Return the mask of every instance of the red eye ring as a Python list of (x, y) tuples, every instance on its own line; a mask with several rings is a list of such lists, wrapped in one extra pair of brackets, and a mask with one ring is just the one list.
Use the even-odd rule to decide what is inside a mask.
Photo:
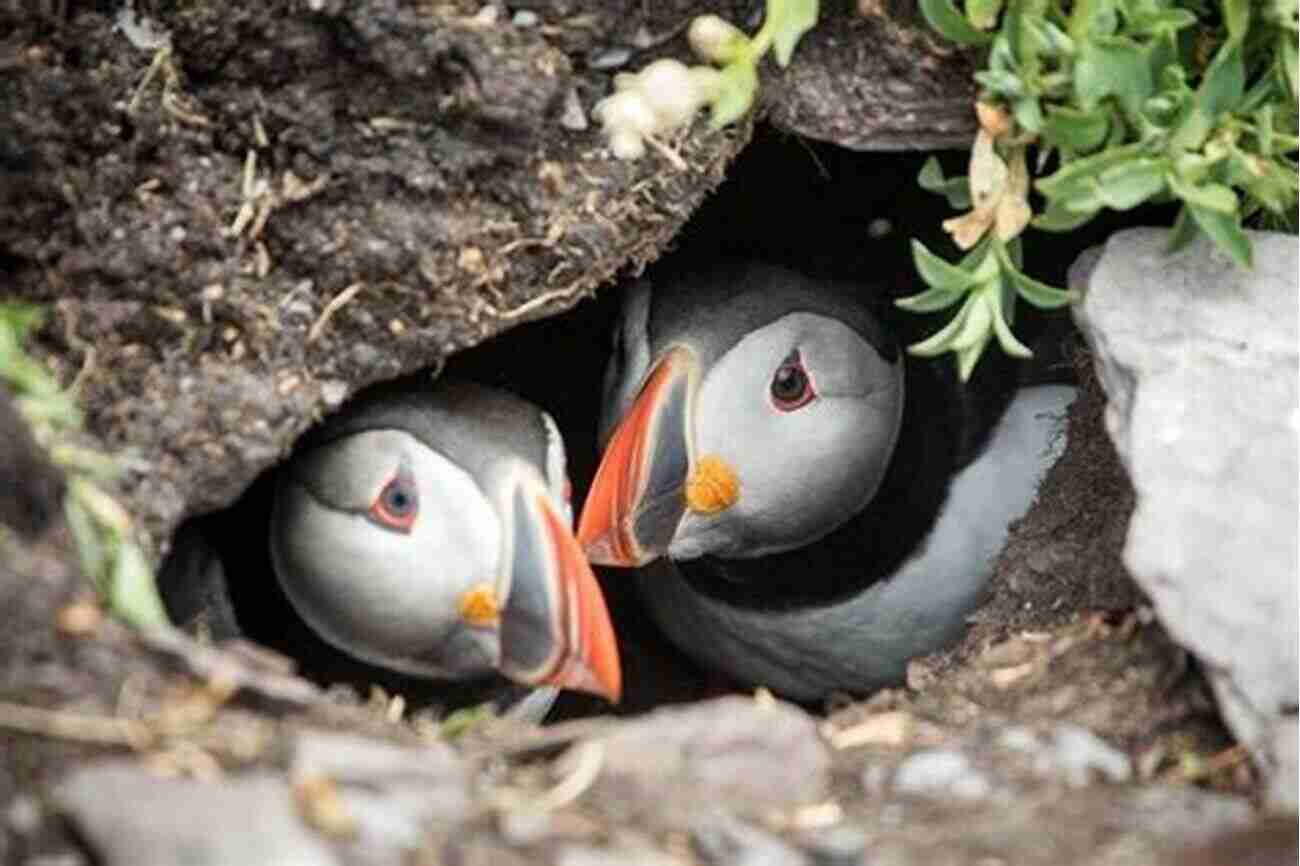
[(419, 512), (419, 501), (418, 492), (414, 480), (404, 468), (399, 468), (385, 484), (373, 501), (367, 513), (371, 521), (385, 528), (404, 533), (409, 533), (415, 522)]
[(789, 354), (774, 373), (769, 389), (771, 400), (776, 409), (783, 412), (791, 412), (799, 409), (811, 402), (817, 395), (810, 377), (804, 367), (800, 354), (797, 349)]

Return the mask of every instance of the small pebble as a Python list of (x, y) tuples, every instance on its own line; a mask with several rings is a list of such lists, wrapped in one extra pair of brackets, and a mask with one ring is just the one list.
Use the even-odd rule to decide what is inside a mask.
[(530, 28), (535, 26), (539, 23), (540, 19), (536, 12), (529, 10), (518, 10), (512, 18), (512, 23), (519, 28)]
[(552, 834), (553, 822), (550, 814), (544, 811), (529, 809), (517, 809), (504, 812), (499, 819), (499, 829), (503, 838), (512, 845), (523, 846), (539, 842)]
[(12, 800), (6, 812), (6, 821), (9, 828), (15, 833), (21, 836), (30, 835), (40, 828), (41, 820), (41, 808), (38, 800), (32, 796), (19, 795)]
[(612, 46), (595, 51), (588, 57), (587, 64), (590, 69), (604, 71), (620, 68), (626, 65), (632, 57), (632, 49), (625, 46)]
[(326, 405), (330, 408), (336, 408), (342, 404), (348, 393), (348, 386), (346, 382), (339, 380), (327, 380), (321, 384), (321, 396)]
[(1111, 746), (1087, 729), (1068, 723), (1062, 723), (1055, 728), (1054, 749), (1045, 763), (1050, 763), (1054, 775), (1059, 775), (1071, 787), (1079, 788), (1089, 785), (1096, 775), (1110, 782), (1119, 783), (1128, 781), (1132, 775), (1132, 763), (1126, 754)]
[(942, 749), (932, 749), (915, 753), (900, 764), (894, 774), (894, 788), (899, 793), (934, 799), (950, 798), (967, 801), (983, 800), (992, 793), (992, 785), (984, 775), (973, 767), (966, 756), (958, 752)]
[(564, 128), (573, 131), (583, 131), (588, 128), (589, 122), (575, 88), (570, 88), (566, 95), (563, 109), (558, 123)]
[(812, 857), (815, 866), (854, 866), (862, 863), (870, 841), (868, 833), (862, 828), (857, 826), (844, 824), (806, 835), (803, 841), (803, 846)]
[(94, 633), (98, 628), (103, 619), (102, 609), (95, 602), (88, 600), (78, 600), (60, 609), (57, 615), (57, 626), (60, 631), (68, 635), (82, 636)]

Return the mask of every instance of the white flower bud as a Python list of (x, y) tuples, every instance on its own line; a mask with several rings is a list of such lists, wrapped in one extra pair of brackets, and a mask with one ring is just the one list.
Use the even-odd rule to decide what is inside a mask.
[(695, 18), (690, 25), (688, 33), (688, 41), (696, 55), (706, 61), (720, 65), (725, 65), (735, 60), (748, 42), (748, 37), (738, 28), (718, 15), (703, 15)]
[(657, 116), (645, 99), (640, 89), (628, 89), (616, 93), (600, 101), (593, 110), (593, 115), (599, 119), (608, 133), (623, 130), (641, 135), (653, 133), (657, 128)]
[(639, 159), (645, 152), (644, 141), (639, 133), (622, 130), (614, 130), (609, 136), (609, 147), (614, 156), (623, 160), (632, 160)]
[(703, 103), (695, 80), (690, 71), (684, 64), (672, 59), (661, 59), (650, 64), (639, 73), (639, 90), (647, 103), (655, 113), (658, 131), (672, 129), (688, 123)]

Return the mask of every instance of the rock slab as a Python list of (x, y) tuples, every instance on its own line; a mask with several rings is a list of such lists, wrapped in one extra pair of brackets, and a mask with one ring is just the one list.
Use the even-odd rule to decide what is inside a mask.
[(1254, 250), (1254, 270), (1239, 269), (1204, 237), (1175, 254), (1167, 254), (1168, 230), (1141, 228), (1115, 233), (1101, 250), (1085, 253), (1071, 271), (1071, 283), (1084, 294), (1073, 312), (1090, 345), (1108, 400), (1106, 425), (1136, 489), (1137, 499), (1124, 550), (1125, 566), (1153, 600), (1159, 616), (1174, 637), (1205, 664), (1228, 725), (1251, 752), (1268, 779), (1270, 804), (1293, 812), (1297, 806), (1296, 725), (1298, 653), (1297, 546), (1297, 432), (1300, 428), (1297, 377), (1297, 239), (1290, 235), (1249, 231)]

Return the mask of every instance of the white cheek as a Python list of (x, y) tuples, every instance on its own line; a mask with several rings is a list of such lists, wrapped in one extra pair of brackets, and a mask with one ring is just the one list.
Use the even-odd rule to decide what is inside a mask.
[(298, 497), (282, 507), (310, 509), (310, 532), (279, 537), (277, 571), (294, 606), (308, 623), (332, 643), (378, 663), (428, 653), (460, 628), (458, 603), (463, 592), (478, 582), (494, 586), (500, 553), (500, 527), (493, 510), (466, 473), (434, 455), (421, 455), (413, 469), (420, 482), (420, 511), (409, 534), (384, 530), (363, 516), (330, 510), (307, 497)]
[(717, 387), (716, 382), (706, 382), (700, 393), (698, 417), (711, 419), (698, 430), (699, 454), (716, 454), (735, 470), (739, 480), (740, 498), (729, 510), (707, 517), (687, 515), (670, 552), (676, 556), (712, 554), (735, 557), (754, 557), (803, 546), (832, 531), (860, 510), (876, 491), (891, 459), (901, 415), (901, 397), (889, 388), (865, 397), (819, 398), (794, 412), (782, 413), (759, 398), (744, 399), (742, 390)]

